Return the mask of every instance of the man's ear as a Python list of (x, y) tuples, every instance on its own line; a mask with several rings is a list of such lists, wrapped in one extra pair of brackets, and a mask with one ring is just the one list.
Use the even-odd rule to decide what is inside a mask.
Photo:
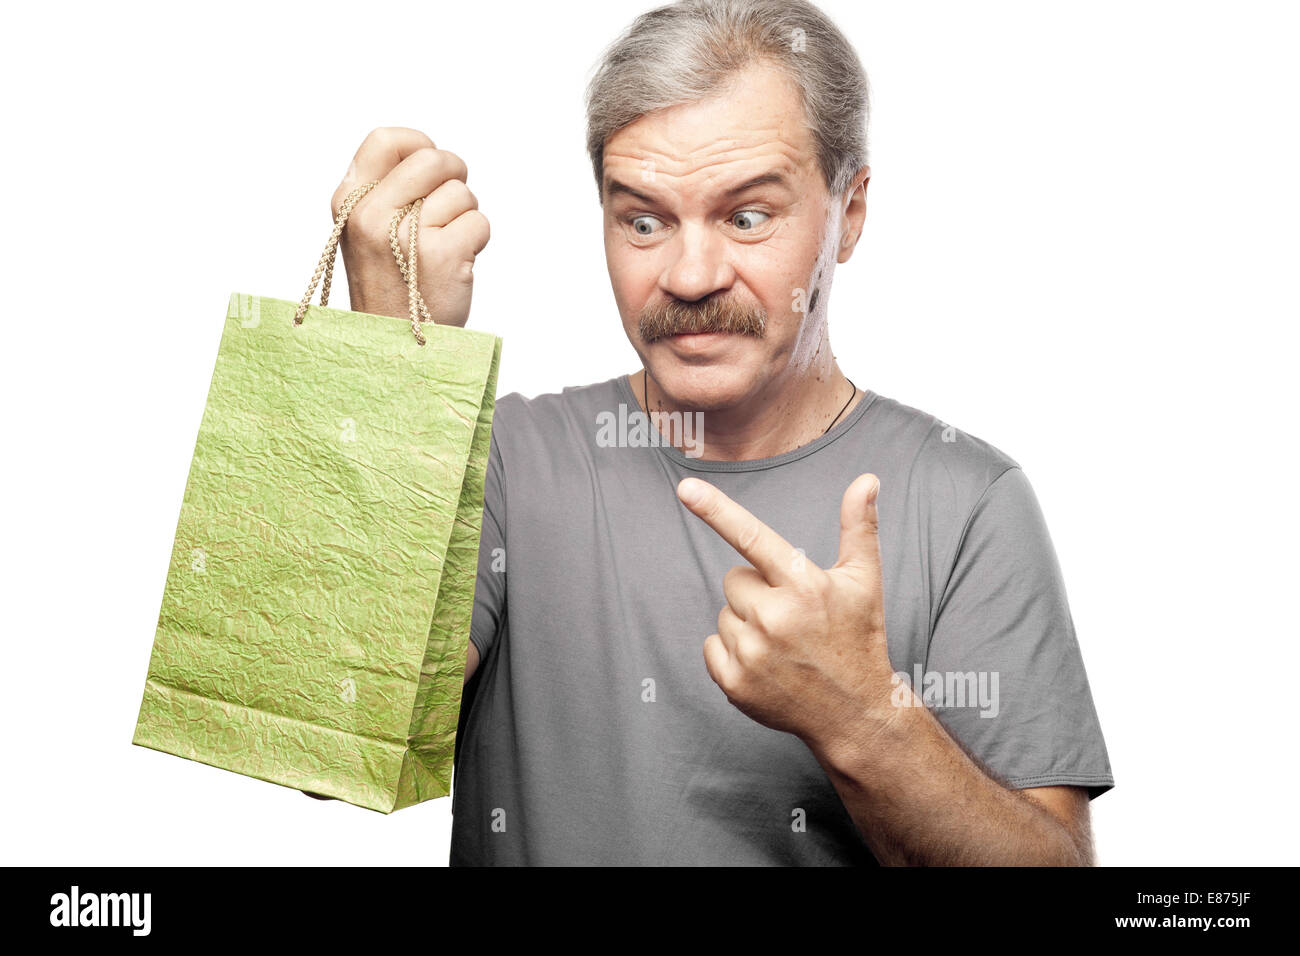
[(855, 174), (844, 194), (844, 206), (841, 221), (841, 234), (837, 252), (837, 263), (843, 263), (849, 259), (864, 229), (866, 210), (866, 191), (870, 175), (870, 165), (864, 165)]

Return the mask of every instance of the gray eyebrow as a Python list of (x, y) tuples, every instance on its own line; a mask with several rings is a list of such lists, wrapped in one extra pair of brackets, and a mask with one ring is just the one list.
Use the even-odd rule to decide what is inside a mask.
[[(785, 174), (779, 171), (772, 171), (755, 177), (726, 191), (723, 195), (729, 197), (761, 185), (774, 184), (789, 188), (791, 185)], [(646, 203), (654, 204), (657, 200), (652, 197), (610, 176), (606, 181), (606, 194), (609, 199), (620, 193), (628, 194)]]

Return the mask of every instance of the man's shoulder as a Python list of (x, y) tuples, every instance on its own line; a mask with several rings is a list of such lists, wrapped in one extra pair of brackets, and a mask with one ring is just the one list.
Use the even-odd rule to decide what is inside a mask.
[(882, 460), (881, 469), (891, 471), (893, 480), (901, 483), (924, 507), (945, 502), (958, 511), (969, 509), (1004, 473), (1021, 467), (1017, 461), (997, 446), (931, 413), (881, 395), (875, 395), (864, 417), (862, 438), (872, 458)]

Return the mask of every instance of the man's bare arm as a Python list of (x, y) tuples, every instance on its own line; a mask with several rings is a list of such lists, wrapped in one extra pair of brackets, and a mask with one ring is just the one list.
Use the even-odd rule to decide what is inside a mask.
[(1015, 791), (997, 782), (956, 744), (925, 706), (899, 707), (891, 720), (870, 730), (847, 728), (845, 733), (830, 741), (809, 743), (873, 854), (884, 865), (1038, 865), (1093, 866), (1087, 790), (1080, 787), (1046, 787)]

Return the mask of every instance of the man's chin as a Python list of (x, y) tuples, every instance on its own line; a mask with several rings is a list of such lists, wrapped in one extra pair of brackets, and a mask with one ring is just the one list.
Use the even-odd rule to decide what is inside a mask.
[(651, 374), (658, 389), (668, 397), (672, 406), (697, 411), (713, 411), (731, 408), (748, 398), (753, 391), (756, 372), (750, 364), (682, 362), (669, 360), (656, 362), (651, 365)]

